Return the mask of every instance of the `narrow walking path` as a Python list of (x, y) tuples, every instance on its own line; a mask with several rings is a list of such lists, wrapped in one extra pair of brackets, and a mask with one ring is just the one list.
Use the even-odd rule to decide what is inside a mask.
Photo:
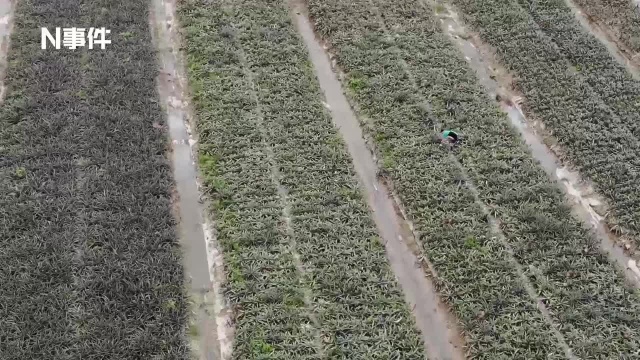
[(158, 52), (159, 72), (157, 80), (158, 91), (162, 105), (167, 114), (168, 130), (171, 142), (171, 151), (169, 155), (172, 161), (173, 174), (176, 185), (176, 193), (173, 198), (174, 212), (178, 220), (179, 238), (184, 256), (184, 262), (192, 303), (190, 323), (192, 349), (199, 360), (223, 360), (231, 357), (231, 335), (233, 330), (230, 326), (230, 316), (221, 288), (224, 281), (224, 268), (222, 255), (206, 211), (207, 200), (200, 191), (196, 152), (197, 134), (193, 133), (195, 119), (190, 109), (186, 73), (180, 48), (179, 25), (176, 16), (176, 0), (151, 0), (150, 23), (153, 41)]

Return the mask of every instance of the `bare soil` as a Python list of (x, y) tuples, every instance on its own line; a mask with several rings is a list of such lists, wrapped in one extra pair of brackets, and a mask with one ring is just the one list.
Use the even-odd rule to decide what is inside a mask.
[(196, 164), (196, 150), (197, 138), (191, 131), (193, 118), (188, 99), (186, 73), (180, 51), (180, 42), (175, 11), (175, 0), (153, 0), (150, 20), (161, 69), (157, 81), (158, 89), (163, 106), (167, 113), (169, 132), (171, 140), (171, 158), (177, 193), (174, 204), (175, 214), (179, 221), (179, 237), (184, 254), (184, 262), (191, 289), (192, 306), (191, 330), (193, 351), (200, 360), (226, 359), (230, 356), (232, 329), (227, 326), (229, 313), (220, 289), (223, 279), (222, 255), (216, 243), (216, 239), (206, 213), (206, 203), (199, 188), (198, 171)]

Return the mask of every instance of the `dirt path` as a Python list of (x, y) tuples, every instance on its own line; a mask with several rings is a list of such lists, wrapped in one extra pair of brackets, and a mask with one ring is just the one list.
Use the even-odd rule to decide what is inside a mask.
[(372, 154), (366, 144), (358, 121), (342, 91), (341, 85), (333, 70), (327, 54), (320, 43), (316, 38), (308, 19), (303, 5), (299, 3), (292, 3), (293, 15), (299, 31), (306, 44), (321, 87), (326, 97), (327, 105), (331, 112), (335, 126), (339, 129), (353, 159), (354, 166), (365, 192), (368, 203), (373, 212), (373, 217), (385, 246), (391, 266), (403, 290), (406, 300), (413, 311), (417, 324), (421, 331), (429, 359), (463, 359), (464, 343), (456, 328), (454, 319), (440, 300), (432, 283), (425, 275), (418, 258), (409, 247), (417, 245), (409, 223), (400, 215), (394, 198), (390, 190), (378, 176), (378, 168)]
[(4, 96), (6, 92), (6, 89), (4, 81), (7, 67), (7, 58), (10, 45), (10, 36), (13, 24), (13, 18), (16, 0), (1, 0), (0, 3), (0, 103), (4, 100)]
[(625, 272), (627, 280), (635, 286), (640, 288), (640, 274), (635, 261), (625, 253), (625, 242), (610, 231), (603, 215), (607, 212), (604, 198), (594, 192), (593, 187), (585, 181), (579, 173), (573, 170), (571, 165), (561, 161), (555, 152), (562, 151), (556, 146), (550, 147), (546, 143), (556, 143), (545, 135), (543, 126), (538, 122), (527, 119), (518, 104), (522, 99), (511, 90), (510, 77), (504, 68), (497, 62), (487, 46), (475, 35), (467, 31), (451, 4), (441, 1), (440, 19), (446, 32), (463, 54), (469, 65), (476, 73), (481, 84), (485, 87), (490, 98), (496, 100), (501, 108), (508, 116), (512, 124), (522, 136), (534, 157), (549, 176), (563, 190), (573, 209), (574, 213), (587, 227), (591, 228), (600, 241), (601, 247), (612, 262)]
[(193, 117), (189, 108), (185, 70), (180, 53), (178, 28), (175, 13), (175, 0), (153, 0), (150, 20), (155, 43), (159, 53), (160, 73), (157, 80), (160, 97), (168, 117), (169, 132), (172, 143), (171, 157), (177, 194), (174, 198), (175, 212), (179, 220), (179, 236), (184, 252), (184, 260), (191, 287), (193, 317), (191, 326), (192, 344), (200, 360), (227, 359), (231, 351), (230, 330), (227, 325), (228, 314), (220, 289), (223, 279), (223, 271), (222, 258), (208, 220), (199, 187), (196, 163), (195, 145), (197, 141), (191, 130), (193, 126)]

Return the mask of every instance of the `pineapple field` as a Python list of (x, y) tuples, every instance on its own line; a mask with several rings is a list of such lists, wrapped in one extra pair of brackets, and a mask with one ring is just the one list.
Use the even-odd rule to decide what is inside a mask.
[[(488, 359), (640, 359), (640, 190), (640, 7), (633, 0), (394, 0), (127, 0), (0, 0), (0, 359), (363, 359)], [(107, 46), (90, 46), (93, 27), (109, 29)], [(91, 29), (87, 45), (76, 36), (78, 29)], [(62, 28), (58, 45), (43, 34)]]

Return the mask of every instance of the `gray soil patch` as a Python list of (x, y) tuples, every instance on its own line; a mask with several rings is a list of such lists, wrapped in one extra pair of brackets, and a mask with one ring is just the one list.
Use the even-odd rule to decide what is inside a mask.
[(321, 87), (326, 97), (326, 106), (330, 111), (335, 125), (339, 130), (348, 148), (379, 232), (385, 246), (388, 258), (414, 316), (418, 327), (421, 331), (428, 359), (464, 359), (464, 343), (456, 326), (456, 322), (438, 296), (433, 284), (426, 275), (420, 259), (414, 252), (419, 252), (415, 248), (417, 243), (410, 223), (404, 219), (391, 191), (380, 177), (374, 156), (364, 140), (360, 124), (342, 91), (342, 87), (333, 69), (328, 55), (321, 44), (316, 38), (308, 19), (304, 5), (297, 3), (292, 4), (294, 21), (307, 47)]
[(572, 207), (575, 215), (588, 227), (592, 230), (600, 241), (601, 248), (611, 261), (624, 271), (628, 281), (636, 287), (640, 287), (640, 273), (634, 259), (627, 255), (625, 250), (629, 249), (628, 242), (612, 233), (604, 220), (608, 212), (604, 198), (595, 193), (592, 186), (580, 176), (578, 172), (572, 170), (572, 166), (565, 161), (560, 159), (562, 151), (546, 133), (543, 124), (526, 118), (519, 106), (522, 98), (513, 92), (510, 83), (510, 76), (496, 60), (489, 47), (482, 43), (478, 37), (467, 31), (451, 5), (443, 3), (439, 15), (444, 28), (465, 57), (471, 68), (475, 71), (480, 82), (486, 89), (491, 99), (496, 100), (501, 108), (508, 116), (512, 124), (522, 136), (535, 159), (564, 192)]
[(184, 66), (179, 50), (179, 36), (175, 10), (175, 0), (153, 0), (150, 19), (154, 42), (158, 51), (160, 71), (157, 81), (160, 98), (167, 113), (170, 138), (172, 143), (171, 157), (176, 188), (176, 195), (174, 201), (175, 214), (179, 221), (179, 236), (182, 246), (185, 265), (191, 289), (193, 316), (190, 331), (193, 349), (199, 360), (227, 359), (230, 355), (232, 330), (229, 326), (230, 315), (221, 292), (221, 285), (224, 280), (222, 257), (216, 242), (215, 234), (206, 214), (206, 202), (201, 194), (196, 163), (195, 147), (197, 140), (191, 130), (193, 118), (188, 102), (187, 85)]

